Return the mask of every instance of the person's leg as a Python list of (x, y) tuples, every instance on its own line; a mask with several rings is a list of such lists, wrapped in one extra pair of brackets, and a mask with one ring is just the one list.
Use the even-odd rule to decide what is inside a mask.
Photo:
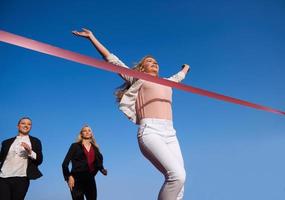
[(7, 178), (0, 178), (0, 188), (1, 200), (11, 200), (11, 191), (9, 183)]
[(13, 177), (9, 178), (11, 190), (12, 191), (11, 200), (21, 200), (25, 199), (26, 194), (28, 190), (30, 182), (28, 178), (26, 177)]
[[(185, 179), (185, 171), (183, 166), (177, 157), (173, 152), (172, 154), (172, 148), (170, 148), (166, 138), (163, 132), (166, 130), (167, 132), (167, 127), (160, 125), (155, 125), (151, 124), (144, 127), (143, 132), (139, 133), (139, 138), (138, 136), (139, 144), (140, 148), (143, 154), (160, 172), (164, 174), (165, 178), (165, 181), (160, 191), (158, 199), (161, 200), (176, 200), (179, 194), (183, 187)], [(168, 133), (165, 134), (168, 135)]]
[[(167, 140), (167, 142), (169, 149), (176, 158), (177, 160), (183, 168), (184, 170), (184, 162), (180, 147), (178, 140), (176, 136), (176, 133), (175, 136), (170, 136)], [(184, 191), (184, 186), (183, 186), (178, 195), (176, 200), (181, 200), (183, 199)], [(175, 134), (175, 131), (173, 128), (174, 132)], [(185, 176), (186, 178), (186, 173)]]
[(71, 191), (71, 195), (73, 200), (84, 200), (84, 196), (83, 189), (84, 184), (81, 180), (76, 177), (74, 177), (75, 181), (73, 189)]
[(97, 192), (96, 183), (94, 177), (95, 176), (90, 175), (90, 177), (88, 181), (87, 180), (85, 185), (84, 192), (87, 200), (96, 200), (97, 198)]

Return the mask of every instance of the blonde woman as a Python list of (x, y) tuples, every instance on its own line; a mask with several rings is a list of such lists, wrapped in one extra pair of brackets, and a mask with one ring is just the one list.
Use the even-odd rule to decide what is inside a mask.
[[(184, 163), (180, 148), (172, 122), (172, 88), (147, 81), (138, 79), (121, 74), (120, 76), (124, 79), (125, 83), (116, 92), (117, 99), (119, 103), (119, 107), (130, 120), (139, 125), (138, 133), (137, 136), (140, 149), (143, 154), (165, 177), (165, 181), (158, 195), (158, 200), (179, 200), (183, 198), (184, 186), (186, 175), (184, 167)], [(115, 65), (128, 68), (118, 57), (111, 53), (101, 44), (89, 29), (84, 29), (81, 31), (72, 31), (75, 35), (84, 37), (90, 40), (97, 50), (105, 60)], [(155, 58), (151, 56), (145, 56), (133, 69), (154, 76), (158, 76), (159, 66)], [(188, 64), (182, 65), (182, 70), (168, 79), (172, 81), (179, 82), (183, 80), (190, 68)]]
[[(73, 200), (84, 200), (84, 195), (87, 200), (97, 200), (97, 191), (95, 179), (95, 176), (99, 170), (103, 175), (107, 175), (107, 171), (103, 165), (103, 157), (99, 150), (99, 148), (97, 144), (91, 129), (88, 125), (84, 125), (79, 134), (76, 142), (71, 145), (68, 151), (62, 164), (63, 173), (64, 177), (67, 182), (70, 189)], [(72, 167), (71, 172), (68, 167), (71, 161)]]

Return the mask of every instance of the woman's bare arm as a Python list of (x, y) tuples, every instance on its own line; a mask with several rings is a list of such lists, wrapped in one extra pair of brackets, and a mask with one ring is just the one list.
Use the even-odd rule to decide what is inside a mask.
[(95, 47), (97, 51), (101, 54), (104, 59), (107, 58), (110, 54), (109, 50), (99, 41), (89, 29), (83, 28), (82, 27), (82, 31), (72, 31), (73, 34), (79, 36), (84, 37), (90, 40)]

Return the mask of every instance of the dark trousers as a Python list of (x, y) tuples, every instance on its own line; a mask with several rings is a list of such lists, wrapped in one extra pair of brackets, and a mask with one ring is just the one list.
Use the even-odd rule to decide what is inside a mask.
[(30, 182), (28, 178), (26, 177), (11, 177), (7, 178), (0, 178), (0, 199), (3, 200), (24, 200), (25, 197), (29, 187)]
[(87, 200), (96, 200), (97, 198), (97, 191), (95, 179), (94, 175), (93, 175), (89, 173), (79, 173), (75, 175), (74, 174), (75, 184), (71, 192), (72, 198), (74, 200), (84, 200), (84, 196), (85, 196)]

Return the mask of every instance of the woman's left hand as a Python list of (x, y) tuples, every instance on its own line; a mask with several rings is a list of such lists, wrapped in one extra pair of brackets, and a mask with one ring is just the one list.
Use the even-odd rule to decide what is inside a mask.
[(182, 70), (185, 74), (189, 72), (190, 70), (190, 65), (186, 64), (183, 64), (182, 66)]
[(107, 174), (107, 169), (104, 169), (100, 170), (102, 174), (106, 176)]

